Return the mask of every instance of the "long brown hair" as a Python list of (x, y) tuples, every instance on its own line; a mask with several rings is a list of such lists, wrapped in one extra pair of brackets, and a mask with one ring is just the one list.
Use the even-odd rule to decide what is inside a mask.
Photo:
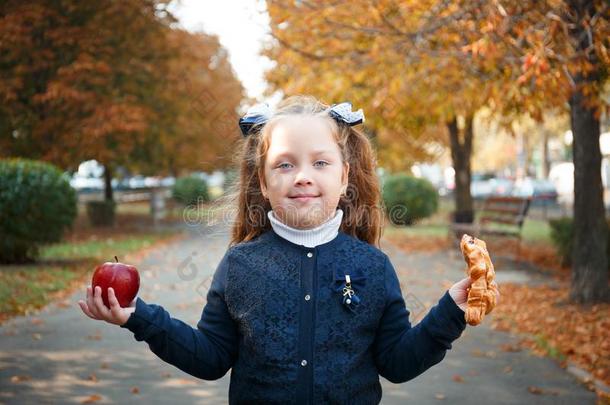
[(230, 186), (230, 190), (226, 197), (231, 203), (236, 214), (233, 224), (230, 246), (253, 239), (271, 228), (267, 215), (272, 206), (262, 195), (259, 178), (263, 176), (266, 154), (269, 148), (272, 130), (275, 124), (282, 118), (289, 115), (306, 114), (325, 117), (331, 122), (333, 135), (341, 151), (343, 162), (348, 162), (350, 166), (347, 191), (341, 198), (338, 205), (344, 213), (340, 229), (347, 234), (378, 247), (381, 235), (382, 212), (379, 181), (375, 171), (376, 165), (376, 157), (368, 136), (363, 132), (347, 125), (339, 124), (326, 113), (328, 106), (311, 96), (294, 96), (281, 101), (273, 115), (261, 128), (238, 142), (237, 148), (238, 152), (234, 156), (234, 165), (239, 168), (239, 174)]

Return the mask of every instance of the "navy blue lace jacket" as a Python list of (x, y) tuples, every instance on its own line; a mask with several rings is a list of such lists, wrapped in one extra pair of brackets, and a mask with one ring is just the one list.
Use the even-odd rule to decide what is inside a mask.
[[(147, 342), (151, 350), (163, 360), (198, 378), (209, 380), (221, 378), (232, 368), (228, 403), (379, 404), (382, 394), (379, 375), (394, 383), (407, 382), (442, 360), (453, 341), (460, 336), (465, 327), (464, 313), (446, 292), (420, 323), (412, 328), (396, 273), (386, 254), (373, 246), (341, 232), (332, 241), (310, 248), (292, 243), (270, 230), (255, 239), (229, 248), (216, 269), (202, 314), (196, 329), (173, 317), (160, 306), (146, 303), (138, 297), (135, 310), (123, 327), (133, 332), (136, 340)], [(350, 275), (352, 288), (361, 302), (357, 305), (347, 305), (342, 301), (346, 274)]]

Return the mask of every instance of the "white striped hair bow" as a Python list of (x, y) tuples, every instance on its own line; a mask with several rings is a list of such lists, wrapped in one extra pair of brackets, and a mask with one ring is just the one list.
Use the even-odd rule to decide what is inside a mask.
[[(244, 116), (239, 119), (239, 127), (244, 137), (256, 132), (270, 119), (273, 113), (268, 104), (262, 103), (254, 106), (249, 109)], [(352, 104), (349, 102), (343, 102), (338, 104), (334, 104), (326, 110), (331, 117), (339, 123), (345, 124), (351, 126), (357, 125), (365, 122), (365, 117), (362, 108), (356, 111), (352, 111)]]

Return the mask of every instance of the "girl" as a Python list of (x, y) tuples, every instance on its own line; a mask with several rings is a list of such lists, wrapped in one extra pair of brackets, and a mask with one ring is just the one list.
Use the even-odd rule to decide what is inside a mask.
[(381, 230), (380, 190), (375, 171), (375, 159), (369, 139), (353, 126), (364, 121), (362, 111), (352, 112), (349, 102), (329, 107), (309, 96), (286, 99), (274, 114), (264, 109), (253, 109), (239, 121), (244, 135), (238, 195), (237, 217), (232, 229), (231, 243), (216, 270), (197, 329), (173, 318), (160, 306), (146, 303), (139, 297), (129, 309), (119, 307), (113, 291), (109, 289), (110, 308), (104, 307), (99, 286), (93, 293), (88, 287), (86, 300), (78, 303), (88, 317), (116, 324), (133, 332), (137, 341), (146, 341), (157, 356), (194, 376), (208, 380), (219, 379), (232, 369), (228, 403), (378, 404), (382, 395), (379, 374), (395, 384), (408, 381), (440, 361), (465, 328), (464, 311), (470, 282), (467, 278), (453, 285), (420, 323), (412, 328), (396, 273), (387, 255), (378, 248)]

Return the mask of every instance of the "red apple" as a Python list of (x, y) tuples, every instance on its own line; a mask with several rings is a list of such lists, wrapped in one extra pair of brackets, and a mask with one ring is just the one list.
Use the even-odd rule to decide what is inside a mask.
[(118, 262), (118, 258), (115, 256), (116, 262), (107, 262), (101, 265), (97, 266), (94, 272), (92, 280), (92, 284), (93, 292), (96, 286), (100, 286), (102, 290), (102, 298), (105, 305), (110, 308), (107, 288), (112, 287), (121, 307), (127, 307), (136, 296), (139, 289), (140, 281), (138, 270), (134, 266)]

